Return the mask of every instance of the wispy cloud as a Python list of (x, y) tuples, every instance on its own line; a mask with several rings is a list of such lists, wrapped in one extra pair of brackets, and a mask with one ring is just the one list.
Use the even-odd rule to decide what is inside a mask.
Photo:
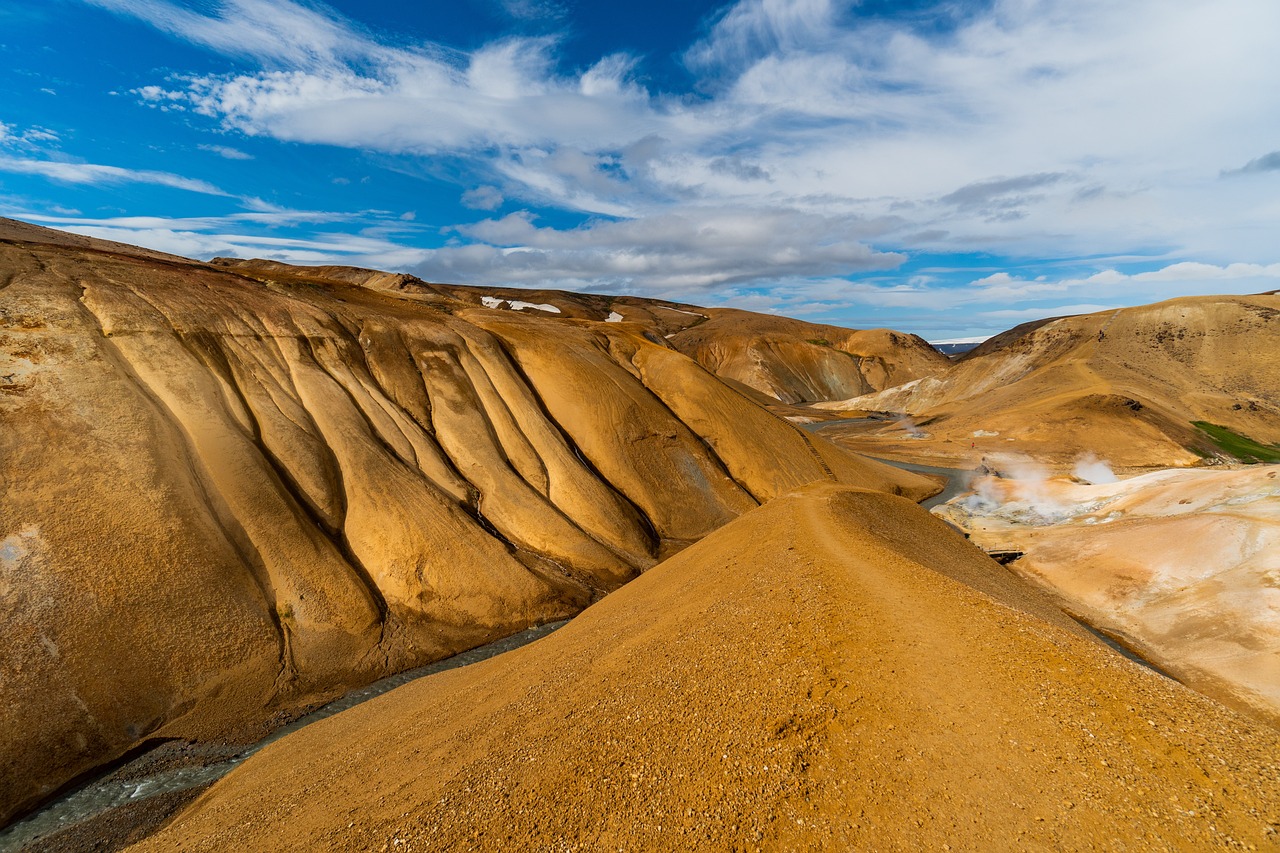
[(207, 144), (201, 144), (197, 147), (201, 150), (216, 154), (225, 159), (245, 161), (254, 159), (253, 155), (236, 148), (230, 146)]
[(304, 223), (311, 225), (367, 225), (381, 219), (387, 228), (405, 224), (391, 217), (369, 213), (347, 214), (276, 209), (244, 212), (220, 216), (176, 218), (158, 217), (121, 217), (99, 218), (15, 212), (20, 218), (88, 236), (134, 244), (188, 257), (206, 259), (216, 256), (255, 257), (301, 264), (345, 264), (392, 269), (404, 269), (422, 261), (427, 254), (424, 250), (409, 248), (393, 240), (368, 233), (352, 234), (341, 231), (327, 233), (312, 231), (308, 237), (274, 233), (246, 233), (246, 225), (265, 225), (276, 228)]
[(161, 171), (130, 169), (108, 165), (23, 158), (0, 155), (0, 171), (18, 174), (37, 175), (56, 181), (72, 184), (83, 184), (96, 186), (135, 183), (159, 185), (204, 194), (224, 197), (231, 195), (208, 182)]
[(469, 189), (462, 194), (461, 201), (466, 207), (477, 210), (493, 211), (498, 209), (504, 201), (504, 195), (495, 187), (486, 185)]
[(372, 47), (372, 43), (360, 36), (351, 22), (296, 2), (265, 0), (220, 0), (207, 15), (166, 0), (82, 0), (88, 4), (141, 19), (160, 30), (223, 54), (250, 57), (273, 65), (314, 68), (329, 67), (346, 59), (358, 58)]
[(1280, 171), (1280, 151), (1274, 151), (1249, 161), (1243, 167), (1224, 171), (1224, 175), (1244, 174)]
[(30, 148), (49, 143), (55, 143), (59, 141), (59, 137), (57, 133), (47, 128), (38, 126), (30, 127), (20, 130), (14, 125), (0, 121), (0, 146), (19, 147)]

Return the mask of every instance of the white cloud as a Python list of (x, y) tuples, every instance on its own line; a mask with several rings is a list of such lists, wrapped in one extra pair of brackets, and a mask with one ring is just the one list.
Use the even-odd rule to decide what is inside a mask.
[(792, 210), (746, 211), (717, 208), (699, 208), (623, 221), (596, 221), (579, 228), (564, 230), (536, 226), (530, 214), (518, 213), (457, 228), (472, 243), (435, 249), (416, 270), (424, 277), (437, 280), (465, 280), (480, 284), (528, 284), (539, 282), (549, 286), (620, 290), (634, 293), (669, 294), (687, 290), (709, 291), (731, 285), (894, 268), (904, 260), (902, 255), (873, 251), (861, 239), (869, 226), (854, 217), (832, 217)]
[[(461, 201), (475, 210), (496, 210), (515, 201), (609, 216), (573, 230), (546, 229), (519, 215), (457, 227), (458, 244), (427, 252), (417, 259), (426, 275), (463, 281), (613, 288), (678, 295), (681, 288), (816, 313), (841, 302), (887, 309), (1054, 312), (1054, 304), (1103, 305), (1206, 288), (1249, 287), (1271, 279), (1279, 207), (1270, 183), (1280, 131), (1280, 55), (1271, 44), (1280, 28), (1280, 5), (1271, 0), (999, 0), (976, 6), (945, 3), (899, 19), (867, 17), (857, 5), (833, 0), (738, 0), (684, 56), (701, 94), (688, 98), (650, 92), (636, 80), (634, 56), (606, 56), (584, 71), (564, 72), (555, 38), (504, 39), (465, 53), (431, 45), (393, 45), (316, 5), (280, 0), (231, 0), (194, 7), (161, 0), (83, 0), (143, 19), (195, 44), (260, 63), (256, 71), (178, 76), (136, 90), (145, 104), (189, 110), (245, 135), (374, 151), (394, 156), (459, 158), (472, 185)], [(849, 283), (842, 276), (891, 267), (903, 257), (886, 251), (979, 252), (1024, 259), (1139, 255), (1169, 259), (1165, 269), (1132, 275), (1105, 269), (1076, 278), (1022, 279), (1008, 272), (958, 288), (924, 280)], [(535, 0), (498, 0), (514, 15), (537, 12)]]
[[(405, 269), (423, 260), (427, 253), (369, 233), (313, 233), (309, 236), (282, 236), (243, 233), (246, 224), (262, 224), (276, 227), (306, 223), (314, 225), (327, 223), (350, 224), (358, 215), (305, 211), (274, 210), (270, 211), (251, 211), (222, 216), (177, 218), (155, 217), (116, 217), (103, 219), (15, 212), (19, 218), (80, 234), (137, 245), (188, 257), (206, 259), (216, 256), (255, 257), (301, 264), (342, 264), (390, 269)], [(360, 214), (360, 222), (367, 223), (369, 214)]]
[(504, 195), (495, 187), (486, 185), (473, 188), (464, 192), (461, 197), (462, 204), (469, 208), (478, 210), (493, 211), (498, 209), (504, 201)]
[(142, 19), (158, 29), (225, 54), (250, 57), (275, 64), (314, 67), (326, 66), (361, 54), (368, 48), (350, 23), (296, 2), (267, 0), (220, 0), (208, 16), (164, 0), (83, 0), (89, 4)]
[(204, 144), (199, 144), (198, 148), (205, 151), (216, 154), (226, 159), (246, 161), (254, 159), (253, 155), (236, 148), (222, 145)]
[(57, 133), (47, 128), (39, 126), (33, 126), (19, 132), (15, 125), (0, 122), (0, 145), (30, 148), (38, 147), (39, 143), (59, 142), (59, 137)]
[(0, 155), (0, 171), (18, 174), (38, 175), (56, 181), (74, 184), (107, 185), (130, 183), (141, 183), (165, 186), (209, 195), (224, 196), (230, 195), (207, 181), (189, 178), (166, 172), (147, 170), (136, 170), (107, 165), (20, 158)]
[(507, 15), (519, 21), (533, 21), (563, 18), (567, 13), (565, 7), (559, 3), (548, 0), (498, 0), (498, 4)]

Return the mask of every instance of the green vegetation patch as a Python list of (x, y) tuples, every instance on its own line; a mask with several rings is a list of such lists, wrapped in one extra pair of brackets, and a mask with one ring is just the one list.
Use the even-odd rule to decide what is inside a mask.
[(831, 346), (831, 342), (827, 339), (823, 338), (815, 338), (813, 339), (806, 339), (808, 343), (820, 346), (829, 347)]
[(1262, 462), (1271, 463), (1280, 462), (1280, 445), (1263, 445), (1249, 438), (1238, 434), (1222, 426), (1202, 421), (1197, 421), (1192, 423), (1210, 438), (1221, 451), (1244, 462)]

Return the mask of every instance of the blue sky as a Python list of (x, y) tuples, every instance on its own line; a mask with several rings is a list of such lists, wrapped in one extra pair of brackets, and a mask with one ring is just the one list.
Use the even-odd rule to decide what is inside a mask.
[(405, 270), (436, 281), (625, 293), (769, 311), (856, 327), (890, 326), (937, 340), (988, 335), (1026, 320), (1203, 293), (1247, 293), (1280, 288), (1280, 4), (1272, 0), (944, 0), (741, 0), (737, 2), (502, 0), (302, 2), (298, 0), (0, 0), (0, 214), (200, 258), (229, 255)]

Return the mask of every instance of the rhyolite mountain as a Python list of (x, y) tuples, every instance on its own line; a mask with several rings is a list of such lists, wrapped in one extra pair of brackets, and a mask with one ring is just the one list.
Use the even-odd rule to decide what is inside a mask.
[(436, 294), (500, 310), (555, 317), (635, 324), (653, 340), (660, 338), (725, 381), (754, 390), (787, 405), (836, 400), (877, 391), (943, 372), (951, 361), (918, 336), (885, 329), (856, 330), (728, 308), (709, 308), (638, 297), (572, 293), (563, 291), (476, 287), (427, 283), (413, 276), (347, 268), (299, 268), (272, 261), (216, 258), (212, 262), (258, 278), (321, 275), (401, 293)]
[[(918, 456), (963, 456), (973, 443), (981, 453), (1015, 448), (1038, 459), (1069, 462), (1089, 452), (1125, 467), (1187, 466), (1215, 456), (1230, 460), (1250, 445), (1280, 445), (1280, 294), (1274, 292), (1255, 295), (1186, 297), (1142, 306), (1028, 323), (987, 341), (948, 370), (842, 402), (818, 403), (823, 408), (891, 412), (910, 416), (912, 437), (895, 445)], [(860, 446), (888, 448), (905, 431), (889, 427)]]
[[(203, 263), (2, 220), (0, 237), (0, 822), (28, 808), (77, 775), (113, 759), (148, 738), (221, 738), (380, 677), (582, 609), (645, 570), (752, 509), (812, 481), (833, 481), (920, 498), (937, 488), (932, 482), (857, 456), (786, 423), (680, 351), (673, 342), (701, 317), (694, 309), (620, 298), (593, 309), (595, 297), (562, 298), (559, 311), (514, 308), (511, 298), (544, 303), (538, 293), (486, 294), (363, 269), (290, 267), (262, 262)], [(916, 357), (885, 352), (883, 369), (840, 353), (875, 388)]]

